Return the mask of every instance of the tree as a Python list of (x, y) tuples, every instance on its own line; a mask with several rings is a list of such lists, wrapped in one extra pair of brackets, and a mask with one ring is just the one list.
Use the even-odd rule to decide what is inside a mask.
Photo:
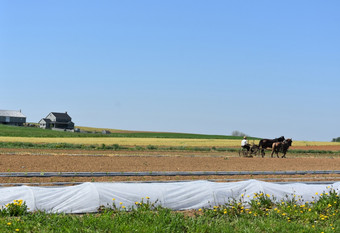
[(236, 130), (232, 132), (232, 136), (238, 136), (242, 137), (245, 136), (249, 136), (244, 133)]
[(340, 142), (340, 137), (336, 137), (338, 138), (333, 138), (332, 142)]

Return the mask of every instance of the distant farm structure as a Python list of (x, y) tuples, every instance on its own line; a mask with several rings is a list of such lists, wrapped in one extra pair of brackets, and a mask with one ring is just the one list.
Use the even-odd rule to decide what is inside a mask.
[(74, 129), (74, 123), (72, 122), (72, 118), (69, 116), (67, 112), (63, 113), (54, 112), (50, 112), (46, 117), (42, 119), (38, 122), (40, 127), (41, 128), (45, 129), (60, 130), (69, 131), (67, 130), (73, 131)]
[(26, 116), (20, 111), (22, 110), (16, 111), (18, 110), (0, 110), (0, 124), (12, 125), (19, 126), (23, 126), (26, 122)]

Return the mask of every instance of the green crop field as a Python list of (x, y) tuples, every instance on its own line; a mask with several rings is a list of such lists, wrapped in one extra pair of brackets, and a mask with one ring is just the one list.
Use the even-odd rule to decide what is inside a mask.
[(146, 138), (177, 138), (200, 139), (240, 139), (241, 137), (218, 135), (191, 134), (183, 133), (152, 132), (141, 132), (129, 131), (115, 130), (105, 129), (111, 131), (112, 133), (107, 135), (100, 132), (104, 129), (97, 128), (83, 127), (77, 127), (89, 133), (83, 133), (63, 132), (51, 130), (42, 129), (33, 127), (20, 127), (4, 125), (0, 125), (0, 136), (7, 137), (29, 137), (52, 138), (73, 138), (88, 137), (93, 138), (100, 137), (104, 138), (111, 137), (123, 137)]

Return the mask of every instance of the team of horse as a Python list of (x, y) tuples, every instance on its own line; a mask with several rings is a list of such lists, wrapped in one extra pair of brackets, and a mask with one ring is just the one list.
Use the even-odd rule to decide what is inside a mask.
[(272, 158), (274, 154), (274, 152), (279, 159), (279, 154), (280, 152), (283, 154), (281, 158), (286, 158), (286, 154), (289, 148), (292, 144), (292, 140), (291, 138), (287, 139), (286, 140), (284, 136), (281, 136), (281, 137), (273, 139), (260, 139), (258, 147), (257, 145), (253, 145), (251, 148), (251, 150), (256, 150), (260, 152), (263, 158), (265, 155), (265, 149), (271, 149), (271, 156)]

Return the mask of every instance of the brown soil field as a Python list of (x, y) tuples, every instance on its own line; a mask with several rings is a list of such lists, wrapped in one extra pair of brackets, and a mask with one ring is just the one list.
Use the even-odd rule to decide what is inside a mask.
[(322, 146), (293, 146), (289, 148), (293, 150), (295, 149), (306, 150), (317, 150), (334, 151), (340, 151), (340, 145), (324, 145)]
[[(13, 172), (144, 172), (167, 171), (297, 171), (320, 170), (339, 170), (340, 166), (340, 156), (320, 155), (323, 157), (293, 157), (288, 153), (286, 159), (268, 157), (269, 151), (265, 158), (246, 158), (238, 157), (236, 153), (206, 152), (189, 152), (185, 151), (177, 152), (172, 151), (168, 152), (152, 151), (96, 151), (74, 150), (4, 149), (0, 149), (0, 172), (4, 172), (8, 173)], [(161, 180), (165, 181), (172, 180), (225, 179), (229, 181), (247, 179), (276, 179), (280, 181), (295, 180), (340, 180), (340, 175), (333, 174), (331, 175), (324, 175), (264, 176), (195, 176), (182, 176), (156, 177), (152, 176), (134, 177), (53, 177), (47, 178), (37, 177), (30, 178), (0, 177), (0, 183), (37, 183), (60, 182), (77, 182), (94, 181), (98, 182), (109, 181), (142, 181)]]

